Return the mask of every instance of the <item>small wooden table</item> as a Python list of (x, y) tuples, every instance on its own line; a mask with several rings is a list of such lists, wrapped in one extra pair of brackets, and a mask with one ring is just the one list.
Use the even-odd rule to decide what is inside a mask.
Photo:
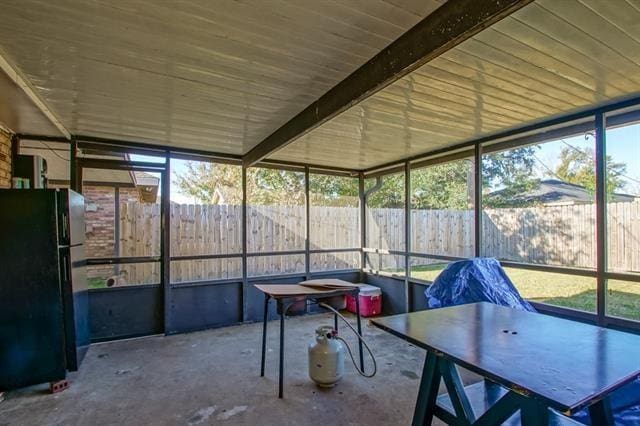
[[(592, 424), (607, 425), (614, 424), (609, 401), (611, 392), (636, 379), (640, 373), (640, 336), (540, 314), (516, 310), (487, 303), (477, 303), (392, 316), (371, 320), (374, 325), (426, 350), (427, 354), (413, 418), (413, 425), (430, 424), (434, 415), (450, 424), (501, 424), (519, 412), (522, 424), (575, 424), (571, 419), (549, 409), (554, 409), (565, 415), (571, 415), (585, 408), (589, 408)], [(485, 382), (463, 387), (456, 364), (485, 377)], [(448, 394), (437, 396), (440, 380), (444, 379)]]
[[(349, 294), (355, 295), (356, 307), (357, 327), (358, 333), (362, 334), (359, 301), (358, 297), (360, 285), (337, 280), (326, 280), (335, 283), (334, 288), (324, 289), (320, 286), (272, 284), (274, 285), (253, 285), (265, 294), (264, 311), (262, 345), (261, 372), (260, 376), (264, 378), (266, 350), (266, 336), (267, 330), (268, 308), (270, 299), (276, 299), (280, 320), (279, 376), (279, 398), (283, 398), (284, 352), (284, 320), (285, 314), (291, 305), (304, 296), (305, 304), (307, 300), (313, 300), (317, 302), (327, 298)], [(361, 369), (364, 369), (363, 349), (361, 341), (359, 339), (359, 360)], [(338, 317), (334, 313), (334, 326), (337, 331), (338, 325)], [(341, 288), (336, 288), (339, 284)]]

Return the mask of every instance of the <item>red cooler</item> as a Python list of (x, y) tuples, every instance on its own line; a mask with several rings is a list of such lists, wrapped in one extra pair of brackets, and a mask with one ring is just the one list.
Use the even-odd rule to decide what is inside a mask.
[[(380, 314), (382, 305), (382, 294), (380, 288), (368, 285), (360, 287), (359, 299), (360, 307), (360, 315), (363, 317), (368, 317)], [(349, 312), (356, 313), (356, 302), (355, 297), (351, 295), (347, 295), (347, 309)]]

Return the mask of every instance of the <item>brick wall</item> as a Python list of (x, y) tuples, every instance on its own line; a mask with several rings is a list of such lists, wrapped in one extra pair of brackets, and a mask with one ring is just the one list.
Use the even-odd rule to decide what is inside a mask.
[(11, 134), (0, 127), (0, 188), (11, 188)]
[[(115, 248), (115, 188), (98, 186), (83, 186), (83, 193), (85, 200), (85, 225), (86, 229), (85, 250), (88, 258), (107, 257), (113, 257), (117, 256)], [(104, 266), (91, 266), (87, 272), (89, 278), (106, 278), (115, 274), (115, 267), (106, 265)], [(138, 191), (134, 188), (121, 187), (119, 191), (120, 203), (138, 200)]]

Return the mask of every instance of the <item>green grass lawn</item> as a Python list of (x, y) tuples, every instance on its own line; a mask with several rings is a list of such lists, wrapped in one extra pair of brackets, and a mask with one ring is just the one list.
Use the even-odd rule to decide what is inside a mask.
[[(528, 300), (571, 308), (591, 312), (596, 312), (596, 282), (595, 278), (567, 275), (555, 273), (528, 270), (505, 267), (506, 273), (514, 283), (521, 295)], [(609, 280), (608, 285), (608, 292), (607, 311), (608, 315), (631, 319), (640, 320), (640, 283), (636, 283), (616, 280)], [(429, 281), (433, 281), (446, 265), (442, 264), (424, 266), (413, 266), (412, 271), (412, 277)]]
[(87, 285), (89, 289), (104, 288), (106, 288), (106, 280), (107, 279), (98, 277), (99, 278), (88, 278), (87, 281)]

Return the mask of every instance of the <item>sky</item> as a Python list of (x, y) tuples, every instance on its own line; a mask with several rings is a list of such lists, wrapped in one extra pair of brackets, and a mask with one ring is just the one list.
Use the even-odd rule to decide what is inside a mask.
[[(607, 130), (606, 137), (606, 153), (616, 162), (627, 163), (627, 172), (622, 177), (626, 186), (620, 192), (640, 196), (640, 124), (628, 126)], [(542, 144), (541, 149), (536, 153), (537, 160), (536, 169), (537, 177), (544, 178), (550, 178), (548, 169), (555, 170), (559, 163), (561, 150), (569, 145), (581, 149), (590, 148), (595, 150), (593, 134), (586, 136), (582, 135)]]
[[(627, 164), (627, 170), (624, 177), (625, 187), (620, 192), (640, 196), (640, 124), (632, 125), (608, 130), (606, 135), (607, 147), (607, 155), (611, 156), (614, 162), (622, 162)], [(555, 170), (559, 163), (561, 150), (566, 147), (571, 146), (580, 149), (590, 148), (594, 149), (594, 136), (590, 135), (581, 135), (542, 144), (536, 155), (536, 164), (535, 169), (536, 177), (543, 178), (550, 178), (550, 171)], [(174, 182), (176, 173), (185, 173), (187, 160), (172, 159), (171, 164), (171, 200), (181, 204), (195, 204), (196, 200), (191, 197), (181, 194), (179, 189)], [(156, 158), (136, 155), (132, 155), (132, 161), (159, 161)]]

